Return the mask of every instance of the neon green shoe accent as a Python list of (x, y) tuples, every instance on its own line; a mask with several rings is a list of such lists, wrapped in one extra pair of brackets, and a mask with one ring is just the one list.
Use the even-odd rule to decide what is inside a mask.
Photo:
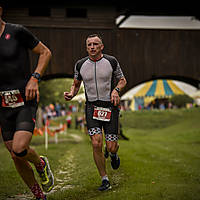
[(45, 162), (45, 166), (43, 172), (39, 172), (39, 175), (41, 179), (41, 183), (42, 187), (45, 192), (48, 192), (53, 188), (54, 184), (54, 177), (52, 172), (51, 171), (50, 166), (48, 160), (45, 156), (40, 156), (41, 159)]

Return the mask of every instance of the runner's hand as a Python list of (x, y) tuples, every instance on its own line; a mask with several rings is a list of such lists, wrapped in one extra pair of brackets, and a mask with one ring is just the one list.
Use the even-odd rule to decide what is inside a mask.
[(115, 104), (113, 105), (115, 106), (119, 105), (120, 101), (120, 98), (118, 92), (114, 89), (111, 94), (111, 103)]
[(39, 102), (39, 92), (38, 81), (35, 81), (37, 80), (31, 77), (26, 86), (25, 91), (26, 101), (33, 100), (37, 95), (37, 102)]
[(66, 101), (69, 101), (73, 98), (73, 94), (70, 92), (64, 92), (64, 97)]

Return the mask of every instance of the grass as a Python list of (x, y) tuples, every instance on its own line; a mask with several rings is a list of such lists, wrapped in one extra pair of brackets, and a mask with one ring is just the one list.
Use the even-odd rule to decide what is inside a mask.
[[(112, 190), (105, 192), (99, 192), (97, 189), (100, 184), (100, 178), (92, 157), (92, 150), (89, 138), (84, 134), (72, 128), (67, 135), (59, 135), (60, 140), (58, 144), (50, 143), (48, 151), (44, 150), (44, 138), (41, 136), (34, 137), (32, 141), (32, 145), (38, 153), (48, 156), (52, 170), (55, 176), (55, 184), (54, 191), (47, 196), (49, 200), (111, 200), (195, 200), (199, 200), (200, 188), (200, 125), (199, 121), (200, 117), (200, 111), (198, 107), (190, 110), (185, 109), (164, 111), (154, 111), (130, 112), (122, 113), (121, 120), (124, 134), (131, 139), (129, 141), (123, 140), (119, 140), (120, 145), (119, 154), (121, 161), (121, 167), (116, 171), (111, 169), (109, 158), (106, 162), (108, 174), (112, 185)], [(5, 200), (6, 198), (14, 196), (21, 193), (30, 194), (27, 188), (20, 178), (16, 171), (7, 151), (0, 142), (0, 199)], [(64, 121), (62, 118), (58, 121)]]

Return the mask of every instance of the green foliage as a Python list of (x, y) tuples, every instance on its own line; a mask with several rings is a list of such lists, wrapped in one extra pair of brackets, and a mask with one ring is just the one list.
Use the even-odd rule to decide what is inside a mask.
[[(66, 91), (70, 91), (71, 86), (73, 82), (73, 79), (67, 78), (61, 78), (59, 79), (55, 79), (44, 81), (41, 82), (39, 86), (40, 92), (40, 105), (48, 105), (51, 103), (55, 103), (57, 102), (61, 104), (67, 104), (67, 103), (64, 98), (64, 92)], [(83, 88), (80, 88), (80, 89), (79, 93), (83, 92)]]
[(175, 95), (171, 98), (170, 102), (171, 101), (173, 105), (177, 106), (178, 108), (185, 107), (187, 103), (193, 103), (193, 99), (187, 95), (185, 94), (183, 95)]

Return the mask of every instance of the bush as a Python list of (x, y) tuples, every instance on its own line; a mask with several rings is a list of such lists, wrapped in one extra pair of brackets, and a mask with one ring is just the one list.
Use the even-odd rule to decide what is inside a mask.
[(171, 103), (179, 108), (184, 107), (185, 107), (187, 103), (193, 103), (193, 99), (189, 96), (185, 94), (183, 95), (174, 95), (170, 100)]

